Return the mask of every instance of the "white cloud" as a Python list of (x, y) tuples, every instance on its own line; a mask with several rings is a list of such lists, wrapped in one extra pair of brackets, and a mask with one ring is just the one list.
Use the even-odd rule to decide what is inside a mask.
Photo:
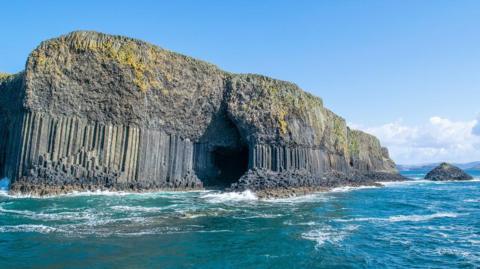
[(473, 127), (472, 132), (475, 135), (480, 136), (480, 114), (477, 118), (477, 121), (475, 126)]
[(378, 126), (371, 127), (367, 127), (359, 125), (352, 125), (353, 128), (361, 129), (378, 137), (384, 146), (388, 148), (391, 156), (397, 163), (406, 164), (426, 163), (443, 161), (454, 162), (464, 162), (480, 160), (480, 119), (469, 121), (452, 121), (448, 119), (435, 116), (430, 118), (428, 122), (415, 126), (404, 124), (402, 120)]

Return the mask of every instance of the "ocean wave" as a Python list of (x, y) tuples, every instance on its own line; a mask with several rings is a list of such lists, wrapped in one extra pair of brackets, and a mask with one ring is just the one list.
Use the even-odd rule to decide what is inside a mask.
[(480, 178), (475, 178), (472, 180), (455, 180), (439, 181), (435, 181), (423, 179), (418, 179), (406, 181), (379, 182), (377, 183), (381, 184), (386, 187), (398, 187), (416, 185), (426, 185), (424, 184), (433, 185), (443, 185), (455, 183), (463, 183), (480, 182)]
[(21, 216), (19, 217), (40, 221), (77, 221), (77, 223), (71, 225), (82, 226), (86, 225), (91, 227), (114, 223), (123, 223), (127, 222), (136, 223), (143, 223), (147, 222), (147, 219), (140, 217), (135, 216), (131, 217), (123, 217), (125, 218), (114, 217), (107, 213), (90, 209), (79, 211), (46, 212), (35, 212), (27, 210), (20, 210), (6, 209), (0, 206), (0, 213)]
[(326, 226), (312, 230), (306, 232), (301, 235), (303, 239), (314, 241), (316, 242), (316, 249), (322, 246), (326, 243), (334, 244), (335, 245), (339, 245), (341, 241), (353, 231), (358, 229), (359, 225), (347, 225), (346, 227), (338, 229), (330, 226)]
[(295, 223), (290, 220), (283, 222), (283, 224), (291, 226), (313, 226), (318, 224), (317, 222), (313, 221), (305, 222)]
[(378, 221), (385, 222), (417, 222), (426, 221), (439, 218), (455, 218), (459, 216), (465, 214), (460, 214), (449, 212), (441, 212), (427, 215), (401, 215), (391, 216), (387, 218), (380, 218), (370, 217), (362, 218), (342, 219), (338, 219), (334, 221), (341, 222), (362, 222), (367, 221), (374, 222)]
[(51, 221), (54, 220), (58, 221), (59, 220), (88, 220), (95, 217), (93, 213), (89, 211), (69, 212), (48, 213), (44, 212), (35, 212), (27, 210), (22, 210), (6, 209), (0, 206), (0, 213), (16, 215), (27, 218), (35, 220)]
[(27, 198), (42, 199), (46, 199), (66, 197), (71, 197), (94, 196), (122, 196), (134, 194), (139, 194), (137, 193), (129, 192), (115, 191), (101, 190), (98, 190), (94, 191), (74, 191), (67, 193), (51, 195), (43, 195), (41, 196), (33, 194), (11, 194), (6, 191), (0, 193), (4, 196), (11, 198), (23, 199)]
[(348, 192), (358, 190), (367, 189), (380, 188), (377, 186), (360, 186), (356, 187), (348, 186), (345, 186), (341, 187), (337, 187), (330, 190), (330, 192)]
[(455, 213), (446, 212), (444, 213), (438, 213), (427, 215), (403, 215), (393, 216), (388, 218), (388, 221), (393, 222), (406, 222), (404, 221), (415, 222), (426, 221), (438, 218), (455, 218), (459, 216), (459, 214)]
[[(116, 235), (114, 236), (131, 237), (135, 237), (149, 235), (165, 235), (175, 234), (196, 233), (231, 233), (234, 231), (225, 229), (221, 230), (185, 230), (169, 231), (165, 231), (157, 229), (151, 229), (149, 230), (140, 231), (132, 232), (119, 232), (113, 233)], [(106, 236), (110, 235), (112, 234), (106, 234), (108, 235)]]
[(218, 214), (214, 214), (200, 213), (188, 213), (188, 212), (180, 215), (179, 218), (184, 219), (194, 219), (202, 217), (215, 216), (219, 215)]
[(49, 233), (58, 231), (58, 228), (56, 228), (44, 225), (23, 224), (19, 225), (14, 225), (0, 226), (0, 233), (24, 232), (30, 232), (45, 233)]
[(232, 218), (237, 219), (259, 219), (264, 218), (269, 219), (278, 218), (284, 216), (283, 214), (276, 214), (260, 213), (256, 214), (255, 212), (255, 214), (247, 216), (232, 216)]
[(0, 195), (10, 198), (24, 199), (26, 198), (43, 199), (47, 199), (69, 197), (77, 197), (100, 196), (135, 196), (143, 198), (153, 197), (160, 196), (168, 196), (174, 198), (182, 196), (183, 194), (194, 193), (204, 193), (210, 191), (204, 190), (178, 191), (165, 191), (143, 192), (136, 192), (114, 191), (106, 190), (84, 191), (74, 191), (67, 193), (58, 194), (52, 195), (44, 195), (42, 196), (30, 194), (10, 194), (5, 190), (0, 190)]
[(435, 183), (437, 182), (428, 180), (420, 179), (414, 179), (416, 180), (402, 181), (392, 181), (378, 182), (378, 183), (383, 185), (386, 187), (391, 187), (409, 185), (419, 184), (430, 183)]
[(263, 202), (272, 203), (288, 203), (286, 204), (293, 203), (297, 203), (316, 202), (320, 202), (327, 201), (333, 199), (332, 197), (327, 197), (325, 192), (318, 192), (320, 193), (315, 193), (297, 196), (295, 196), (284, 198), (268, 198), (260, 200)]
[(213, 203), (226, 203), (230, 202), (247, 201), (257, 201), (258, 197), (251, 191), (249, 190), (245, 190), (247, 191), (239, 192), (230, 192), (208, 193), (199, 197), (203, 199), (204, 199), (208, 202)]
[(480, 258), (480, 254), (476, 253), (473, 253), (469, 251), (464, 249), (454, 248), (448, 247), (450, 248), (436, 248), (435, 250), (438, 255), (449, 256), (453, 256), (465, 259), (466, 260), (474, 262), (478, 262)]
[(157, 212), (166, 211), (164, 210), (177, 206), (175, 205), (171, 205), (163, 207), (154, 207), (134, 206), (122, 206), (118, 205), (120, 206), (115, 206), (109, 207), (112, 209), (116, 211), (127, 212)]

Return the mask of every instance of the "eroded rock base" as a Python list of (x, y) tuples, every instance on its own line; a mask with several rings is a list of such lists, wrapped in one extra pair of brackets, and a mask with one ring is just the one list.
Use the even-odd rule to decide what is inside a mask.
[(254, 191), (259, 198), (280, 198), (304, 195), (315, 192), (325, 192), (334, 188), (347, 186), (351, 187), (370, 186), (375, 186), (379, 187), (384, 186), (379, 182), (396, 181), (405, 181), (410, 179), (396, 173), (374, 172), (364, 172), (354, 171), (348, 174), (334, 171), (329, 172), (322, 176), (314, 176), (304, 170), (288, 171), (279, 173), (268, 170), (258, 169), (248, 171), (237, 183), (231, 185), (231, 190), (238, 191), (242, 191), (248, 189)]

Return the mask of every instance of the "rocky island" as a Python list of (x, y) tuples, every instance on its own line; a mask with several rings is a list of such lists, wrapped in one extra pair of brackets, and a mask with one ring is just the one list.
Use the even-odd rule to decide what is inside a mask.
[(430, 180), (436, 181), (459, 180), (471, 180), (474, 178), (473, 177), (466, 173), (461, 169), (457, 167), (450, 164), (444, 162), (430, 171), (425, 177), (425, 179)]
[(385, 180), (402, 180), (387, 152), (374, 136), (347, 127), (345, 120), (324, 107), (321, 99), (303, 91), (295, 84), (259, 75), (228, 73), (211, 64), (166, 50), (139, 40), (94, 32), (78, 31), (43, 42), (29, 55), (24, 72), (13, 75), (0, 74), (0, 178), (7, 177), (11, 180), (10, 192), (41, 195), (62, 193), (78, 190), (106, 189), (136, 191), (212, 188), (248, 189), (267, 194), (278, 189), (280, 193), (304, 192), (342, 185), (363, 185)]

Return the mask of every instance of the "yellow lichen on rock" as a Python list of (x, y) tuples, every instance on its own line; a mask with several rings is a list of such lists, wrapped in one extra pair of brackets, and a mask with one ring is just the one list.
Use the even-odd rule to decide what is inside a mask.
[(99, 57), (105, 57), (110, 60), (114, 60), (124, 67), (131, 68), (134, 78), (133, 82), (140, 90), (144, 92), (152, 88), (159, 88), (159, 83), (149, 71), (148, 63), (149, 59), (147, 58), (140, 57), (139, 53), (140, 49), (135, 42), (127, 40), (121, 43), (119, 47), (116, 47), (112, 41), (107, 39), (107, 40), (100, 42), (76, 43), (80, 45), (85, 44), (83, 48), (93, 52)]
[(344, 154), (346, 157), (348, 154), (347, 133), (346, 125), (345, 121), (341, 118), (337, 116), (333, 116), (333, 129), (335, 141), (335, 146), (336, 144), (337, 149), (341, 150)]
[[(161, 84), (154, 74), (155, 68), (153, 58), (160, 52), (151, 45), (147, 45), (128, 38), (121, 38), (88, 32), (74, 32), (62, 38), (50, 40), (45, 42), (31, 54), (37, 68), (44, 68), (48, 70), (50, 65), (49, 61), (58, 61), (46, 53), (53, 51), (57, 52), (72, 49), (78, 52), (90, 53), (99, 60), (104, 61), (116, 61), (121, 67), (130, 69), (133, 76), (133, 82), (140, 90), (144, 92), (150, 89), (161, 89)], [(145, 50), (142, 46), (150, 46), (149, 50)]]
[(359, 144), (359, 140), (358, 135), (359, 137), (359, 132), (355, 130), (350, 130), (349, 128), (348, 133), (348, 147), (350, 155), (358, 155), (360, 152)]
[(12, 76), (11, 74), (3, 73), (0, 72), (0, 82), (2, 82), (2, 81), (7, 79)]
[(284, 111), (280, 111), (278, 115), (279, 126), (281, 134), (286, 134), (288, 131), (288, 124), (286, 120), (286, 115), (288, 114)]

